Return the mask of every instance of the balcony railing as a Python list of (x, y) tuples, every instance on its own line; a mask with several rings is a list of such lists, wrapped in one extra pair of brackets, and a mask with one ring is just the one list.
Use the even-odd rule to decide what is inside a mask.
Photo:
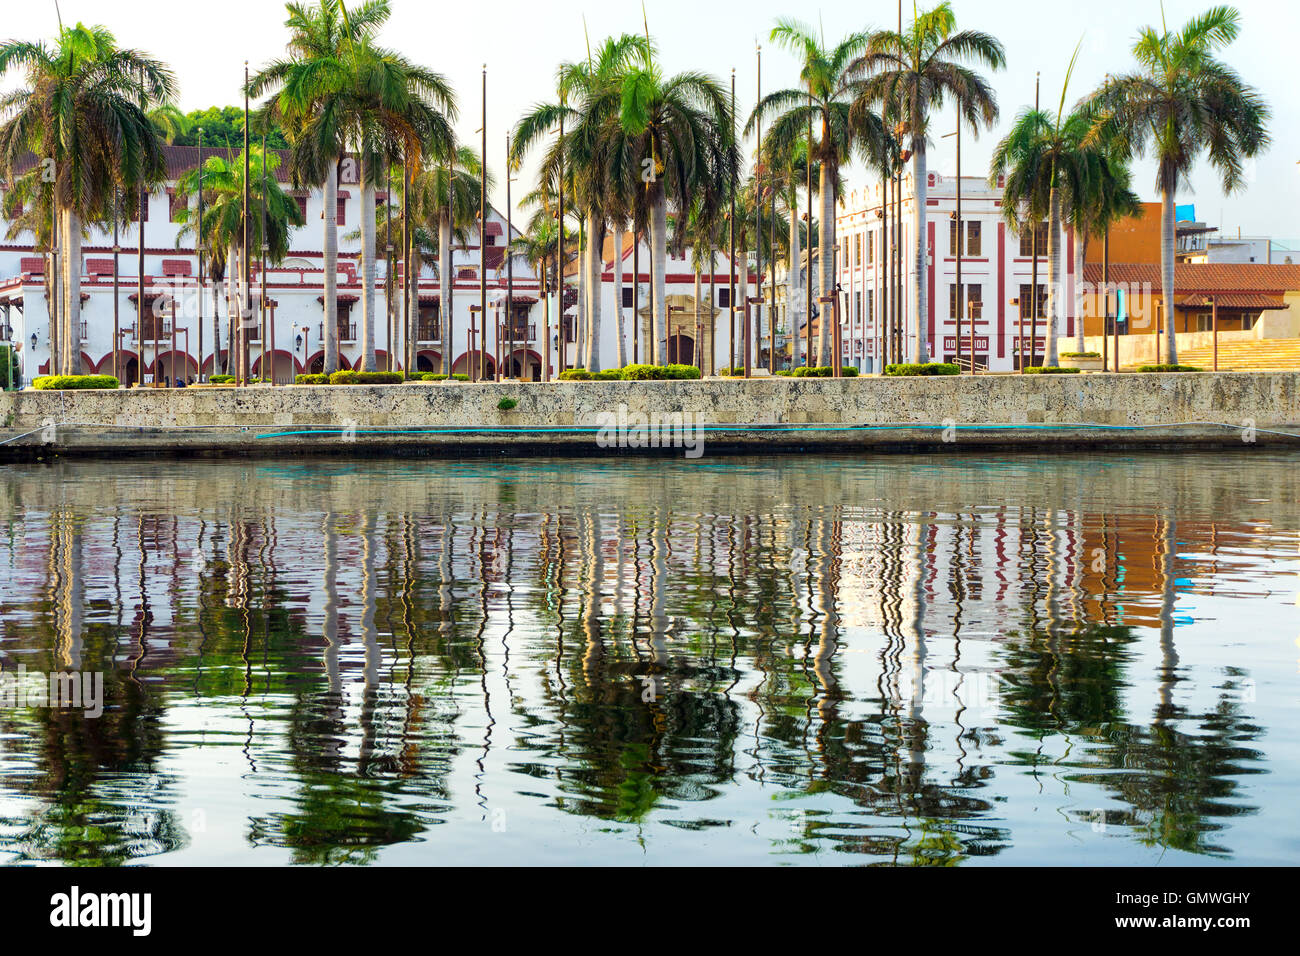
[[(340, 342), (356, 342), (356, 323), (338, 323), (338, 336)], [(318, 326), (318, 331), (319, 341), (324, 342), (324, 326), (321, 322)]]
[(417, 326), (417, 341), (420, 343), (437, 343), (441, 341), (441, 335), (440, 324), (435, 320), (421, 320)]
[(520, 342), (533, 341), (536, 337), (536, 324), (516, 324), (513, 328), (502, 322), (497, 329), (500, 341), (507, 342), (511, 341)]

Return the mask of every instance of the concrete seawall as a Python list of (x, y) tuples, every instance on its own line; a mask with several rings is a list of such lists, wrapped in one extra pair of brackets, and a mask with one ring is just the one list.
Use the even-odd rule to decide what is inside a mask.
[[(381, 453), (455, 455), (530, 453), (614, 454), (640, 450), (635, 425), (664, 419), (689, 425), (708, 451), (774, 452), (824, 447), (852, 450), (1078, 447), (1115, 448), (1300, 443), (1300, 372), (840, 379), (784, 379), (518, 384), (417, 383), (395, 386), (274, 387), (0, 393), (0, 460), (62, 455), (252, 455)], [(505, 412), (497, 407), (503, 397), (518, 404)]]

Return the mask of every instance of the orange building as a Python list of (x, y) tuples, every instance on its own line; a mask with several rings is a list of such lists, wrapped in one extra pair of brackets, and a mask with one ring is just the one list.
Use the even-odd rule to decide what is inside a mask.
[[(1109, 240), (1110, 263), (1158, 264), (1160, 260), (1161, 206), (1159, 202), (1142, 203), (1142, 211), (1139, 215), (1123, 219), (1111, 226)], [(1104, 244), (1102, 237), (1091, 237), (1085, 249), (1085, 263), (1099, 263), (1103, 262)]]

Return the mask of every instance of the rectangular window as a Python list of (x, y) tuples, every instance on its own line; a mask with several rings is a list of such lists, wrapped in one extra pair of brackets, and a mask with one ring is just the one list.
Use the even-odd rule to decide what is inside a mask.
[(307, 196), (296, 196), (294, 198), (298, 206), (300, 213), (305, 221), (307, 210)]
[(855, 237), (855, 266), (861, 266), (862, 262), (862, 235), (858, 233)]
[(171, 223), (179, 222), (183, 213), (188, 207), (188, 203), (185, 198), (172, 191), (169, 195), (169, 216)]
[[(1031, 286), (1027, 284), (1021, 284), (1019, 301), (1020, 317), (1026, 320), (1032, 320), (1033, 316), (1031, 292)], [(1038, 318), (1042, 318), (1046, 315), (1047, 293), (1047, 288), (1046, 284), (1039, 284), (1038, 289)]]
[(634, 303), (633, 301), (634, 289), (631, 285), (626, 285), (622, 287), (622, 308), (632, 308)]
[(980, 221), (967, 221), (966, 226), (966, 247), (965, 256), (975, 258), (982, 257), (982, 225)]
[(717, 306), (721, 308), (730, 308), (730, 287), (725, 288), (719, 288), (717, 291)]
[[(134, 200), (126, 204), (130, 222), (137, 222), (140, 218), (141, 204), (138, 197)], [(143, 217), (146, 224), (149, 220), (149, 197), (146, 193), (143, 203)]]
[(861, 291), (855, 292), (854, 307), (854, 323), (860, 320), (862, 316), (862, 295)]
[(1048, 235), (1048, 224), (1044, 222), (1039, 222), (1036, 230), (1027, 228), (1020, 237), (1020, 247), (1019, 254), (1021, 258), (1030, 258), (1034, 257), (1035, 231), (1037, 235), (1037, 256), (1044, 259), (1047, 255)]
[(867, 261), (868, 265), (874, 264), (875, 258), (875, 233), (867, 233)]
[(958, 249), (958, 224), (955, 218), (949, 220), (949, 255), (955, 257), (961, 254)]
[(865, 319), (868, 323), (874, 320), (874, 290), (868, 289), (866, 293), (866, 306)]
[(346, 208), (346, 199), (340, 197), (337, 201), (337, 210), (336, 215), (337, 221), (337, 225), (342, 226), (346, 225), (346, 216), (345, 212)]

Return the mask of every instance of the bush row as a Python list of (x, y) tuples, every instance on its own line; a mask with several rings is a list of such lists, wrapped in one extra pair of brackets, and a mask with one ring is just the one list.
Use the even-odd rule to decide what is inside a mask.
[(33, 384), (36, 389), (41, 390), (107, 389), (117, 389), (120, 384), (118, 379), (109, 375), (50, 375), (36, 378)]
[(1081, 374), (1081, 370), (1077, 368), (1049, 366), (1036, 366), (1032, 367), (1027, 367), (1023, 370), (1028, 374)]
[(1138, 366), (1137, 372), (1141, 373), (1187, 372), (1200, 372), (1204, 369), (1195, 366), (1178, 364), (1154, 364)]
[(885, 375), (898, 377), (909, 376), (951, 376), (960, 375), (961, 367), (954, 363), (906, 363), (902, 364), (893, 364), (886, 366)]
[[(783, 369), (776, 372), (777, 376), (788, 377), (802, 377), (829, 378), (833, 377), (833, 367), (801, 367), (793, 369)], [(842, 366), (841, 371), (841, 377), (858, 377), (858, 368), (852, 366)]]
[(672, 364), (665, 366), (645, 364), (633, 364), (620, 369), (613, 369), (594, 372), (580, 368), (569, 369), (559, 373), (559, 381), (619, 381), (691, 380), (700, 378), (700, 370), (695, 366), (680, 364)]

